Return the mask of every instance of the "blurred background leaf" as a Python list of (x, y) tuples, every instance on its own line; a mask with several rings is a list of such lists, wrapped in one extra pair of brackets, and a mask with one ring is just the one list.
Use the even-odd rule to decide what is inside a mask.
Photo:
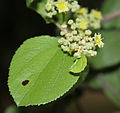
[(89, 85), (93, 87), (94, 88), (101, 88), (104, 92), (116, 105), (120, 106), (120, 68), (112, 72), (100, 73), (99, 72), (96, 76), (95, 74), (95, 78), (89, 81)]
[(19, 108), (15, 107), (17, 106), (11, 105), (13, 106), (10, 106), (6, 109), (4, 113), (26, 113), (24, 112)]

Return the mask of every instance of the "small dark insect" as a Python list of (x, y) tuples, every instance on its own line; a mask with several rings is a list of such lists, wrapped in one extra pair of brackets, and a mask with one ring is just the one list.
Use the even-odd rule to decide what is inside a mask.
[(24, 80), (22, 83), (23, 86), (26, 86), (29, 82), (29, 80)]

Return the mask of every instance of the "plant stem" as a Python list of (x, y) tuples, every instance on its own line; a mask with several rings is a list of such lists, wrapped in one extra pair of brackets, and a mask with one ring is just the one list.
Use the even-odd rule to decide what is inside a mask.
[(109, 21), (119, 16), (120, 16), (120, 9), (116, 11), (108, 14), (105, 16), (104, 17), (101, 22), (104, 23)]
[(63, 13), (63, 24), (66, 23), (66, 15), (67, 14)]
[(50, 21), (55, 25), (61, 30), (62, 29), (60, 24), (53, 20)]

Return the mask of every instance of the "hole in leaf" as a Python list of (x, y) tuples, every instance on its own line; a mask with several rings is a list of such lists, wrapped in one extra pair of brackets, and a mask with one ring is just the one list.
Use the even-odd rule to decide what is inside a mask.
[(29, 83), (29, 80), (26, 80), (22, 82), (22, 85), (25, 86)]

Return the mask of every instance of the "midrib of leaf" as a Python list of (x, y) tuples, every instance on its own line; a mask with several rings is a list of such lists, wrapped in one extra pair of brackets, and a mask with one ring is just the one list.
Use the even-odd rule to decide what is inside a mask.
[[(60, 70), (58, 74), (54, 83), (53, 82), (53, 86), (51, 86), (50, 90), (48, 91), (48, 95), (49, 93), (53, 87), (54, 87), (56, 82), (60, 75), (62, 71), (62, 68), (60, 68)], [(65, 53), (64, 55), (64, 59), (62, 63), (63, 65), (59, 66), (62, 67), (63, 67), (64, 64), (65, 60)], [(64, 82), (63, 76), (62, 78), (62, 74), (61, 77), (63, 80)], [(64, 83), (65, 85), (65, 82)]]
[(50, 60), (52, 60), (55, 56), (58, 50), (58, 48), (57, 48), (54, 55), (51, 57), (50, 58), (47, 63), (44, 67), (39, 73), (37, 78), (36, 79), (34, 83), (31, 87), (29, 87), (27, 92), (23, 95), (23, 98), (19, 101), (21, 102), (17, 103), (19, 105), (24, 98), (25, 96), (35, 84), (36, 84), (41, 72), (45, 69), (45, 67), (49, 64)]

